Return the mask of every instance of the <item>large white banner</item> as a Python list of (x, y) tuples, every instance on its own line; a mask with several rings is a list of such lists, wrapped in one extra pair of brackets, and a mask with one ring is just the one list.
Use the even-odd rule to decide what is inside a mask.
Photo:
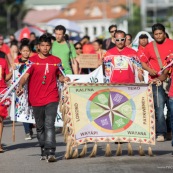
[(88, 74), (84, 75), (67, 75), (71, 80), (71, 82), (80, 83), (104, 83), (103, 69), (102, 65), (100, 66), (95, 70), (94, 71), (87, 75)]
[[(32, 107), (31, 108), (28, 104), (28, 96), (27, 85), (25, 85), (24, 89), (24, 93), (19, 97), (18, 98), (14, 92), (12, 94), (12, 102), (10, 112), (10, 116), (12, 121), (24, 122), (31, 123), (35, 123), (35, 120), (33, 116), (33, 112)], [(102, 66), (99, 67), (91, 73), (87, 75), (68, 75), (70, 78), (72, 82), (79, 83), (103, 83), (104, 79)], [(62, 117), (60, 112), (59, 111), (59, 107), (58, 107), (56, 120), (55, 122), (55, 126), (60, 127), (64, 126), (63, 125)], [(13, 79), (17, 79), (19, 75), (19, 74), (18, 70), (15, 70), (13, 74)], [(62, 87), (59, 83), (59, 85), (61, 91)]]

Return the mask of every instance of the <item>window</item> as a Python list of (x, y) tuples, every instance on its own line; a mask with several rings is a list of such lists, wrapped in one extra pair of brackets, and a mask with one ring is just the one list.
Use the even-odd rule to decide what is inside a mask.
[(85, 35), (88, 35), (88, 27), (85, 27)]
[(93, 34), (96, 35), (97, 35), (97, 28), (95, 27), (93, 27)]
[(105, 27), (103, 25), (101, 28), (102, 33), (103, 32), (105, 31)]

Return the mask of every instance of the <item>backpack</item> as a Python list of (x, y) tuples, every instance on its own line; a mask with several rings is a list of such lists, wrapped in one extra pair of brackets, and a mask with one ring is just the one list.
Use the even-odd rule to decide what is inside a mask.
[(69, 58), (72, 57), (72, 53), (71, 48), (69, 41), (66, 40), (67, 45), (69, 49)]
[(108, 38), (106, 41), (106, 49), (107, 51), (111, 43), (111, 38)]

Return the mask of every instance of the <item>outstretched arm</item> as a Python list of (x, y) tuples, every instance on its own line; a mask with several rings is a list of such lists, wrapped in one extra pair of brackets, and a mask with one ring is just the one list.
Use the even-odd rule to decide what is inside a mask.
[(23, 77), (21, 78), (19, 82), (19, 86), (17, 90), (16, 91), (17, 96), (20, 96), (23, 92), (23, 87), (26, 83), (29, 77), (29, 73), (25, 73)]
[(167, 79), (169, 71), (169, 69), (165, 69), (163, 72), (158, 78), (160, 81), (163, 81)]
[(58, 79), (59, 81), (63, 83), (68, 82), (70, 82), (70, 78), (68, 77), (66, 77), (61, 74), (59, 74)]
[(149, 72), (149, 75), (154, 76), (158, 75), (157, 74), (157, 71), (153, 69), (150, 68), (145, 62), (141, 62), (143, 69)]
[(12, 75), (12, 72), (11, 72), (5, 76), (5, 81), (7, 82), (11, 79)]
[(167, 79), (169, 72), (168, 68), (167, 70), (166, 68), (161, 75), (157, 78), (155, 78), (150, 82), (153, 83), (157, 85), (158, 81), (159, 83), (162, 82)]

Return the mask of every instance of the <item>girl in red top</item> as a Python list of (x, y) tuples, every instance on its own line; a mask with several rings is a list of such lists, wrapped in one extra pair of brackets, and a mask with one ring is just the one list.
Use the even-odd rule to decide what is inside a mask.
[(5, 101), (1, 102), (1, 99), (6, 90), (7, 87), (6, 82), (12, 77), (12, 73), (10, 72), (9, 74), (9, 71), (6, 59), (0, 57), (0, 153), (4, 152), (3, 148), (2, 147), (1, 143), (3, 128), (3, 120), (8, 116), (8, 112), (7, 108), (10, 102), (10, 100), (6, 99)]

